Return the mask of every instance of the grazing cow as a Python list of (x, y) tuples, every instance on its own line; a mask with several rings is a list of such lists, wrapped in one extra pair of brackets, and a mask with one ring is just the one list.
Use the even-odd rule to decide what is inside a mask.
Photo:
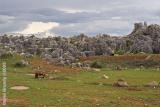
[(45, 78), (46, 77), (46, 73), (42, 71), (39, 71), (35, 72), (35, 79), (41, 78)]

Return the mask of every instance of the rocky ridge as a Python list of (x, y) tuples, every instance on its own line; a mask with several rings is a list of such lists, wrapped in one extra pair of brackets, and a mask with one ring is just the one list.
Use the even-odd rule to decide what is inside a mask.
[(77, 61), (81, 56), (84, 57), (99, 55), (112, 55), (116, 54), (135, 53), (143, 52), (146, 53), (153, 53), (157, 54), (160, 53), (160, 26), (156, 24), (153, 24), (148, 26), (147, 23), (135, 23), (134, 29), (129, 35), (120, 37), (116, 37), (105, 34), (101, 35), (98, 35), (94, 37), (88, 37), (87, 35), (83, 34), (67, 38), (65, 37), (55, 37), (39, 38), (33, 35), (31, 36), (24, 36), (6, 35), (0, 36), (0, 56), (2, 56), (6, 54), (10, 54), (17, 53), (26, 57), (31, 57), (34, 55), (38, 55), (41, 57), (54, 63), (58, 63), (62, 65), (69, 65)]

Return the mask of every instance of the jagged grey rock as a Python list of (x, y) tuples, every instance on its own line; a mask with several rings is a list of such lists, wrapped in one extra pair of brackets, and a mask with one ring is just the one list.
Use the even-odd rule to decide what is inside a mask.
[(114, 37), (116, 36), (111, 36), (106, 34), (98, 35), (94, 37), (90, 37), (84, 34), (79, 34), (81, 35), (65, 38), (67, 37), (58, 37), (38, 38), (33, 35), (31, 36), (24, 36), (8, 35), (0, 36), (0, 55), (3, 53), (11, 52), (25, 55), (26, 57), (36, 55), (38, 55), (45, 59), (47, 59), (52, 62), (55, 63), (67, 64), (71, 65), (73, 63), (77, 61), (75, 60), (80, 58), (78, 57), (85, 57), (99, 55), (114, 55), (114, 53), (138, 53), (142, 52), (147, 53), (160, 53), (160, 26), (156, 24), (149, 25), (148, 26), (146, 22), (144, 23), (135, 23), (134, 29), (133, 30), (129, 35), (120, 37), (120, 36)]

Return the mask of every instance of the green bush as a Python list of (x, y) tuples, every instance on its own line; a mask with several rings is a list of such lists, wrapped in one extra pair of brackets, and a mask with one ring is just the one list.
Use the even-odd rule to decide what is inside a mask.
[(96, 61), (92, 63), (91, 66), (93, 68), (102, 68), (102, 66), (103, 68), (102, 63)]
[(29, 63), (23, 60), (20, 61), (16, 62), (14, 65), (14, 67), (26, 67), (28, 64)]
[(18, 63), (15, 63), (14, 67), (25, 67), (27, 65), (25, 65), (20, 62), (16, 62)]
[(125, 54), (125, 50), (120, 50), (116, 51), (116, 54), (121, 55)]

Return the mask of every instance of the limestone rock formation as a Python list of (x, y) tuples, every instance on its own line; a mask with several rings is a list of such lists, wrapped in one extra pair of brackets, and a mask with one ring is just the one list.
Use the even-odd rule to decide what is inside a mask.
[(117, 54), (132, 53), (138, 53), (142, 52), (147, 53), (160, 53), (160, 26), (156, 24), (149, 25), (148, 26), (146, 22), (144, 23), (135, 23), (134, 29), (133, 30), (129, 35), (120, 37), (121, 36), (111, 36), (106, 34), (102, 34), (92, 37), (90, 37), (84, 34), (81, 34), (76, 36), (65, 38), (67, 37), (55, 37), (39, 38), (33, 35), (31, 36), (26, 36), (6, 35), (0, 36), (0, 56), (5, 54), (8, 53), (13, 53), (11, 54), (17, 53), (26, 57), (32, 57), (35, 55), (37, 55), (54, 63), (61, 63), (62, 65), (66, 64), (70, 65), (76, 61), (80, 57), (86, 57), (98, 55), (112, 55)]

